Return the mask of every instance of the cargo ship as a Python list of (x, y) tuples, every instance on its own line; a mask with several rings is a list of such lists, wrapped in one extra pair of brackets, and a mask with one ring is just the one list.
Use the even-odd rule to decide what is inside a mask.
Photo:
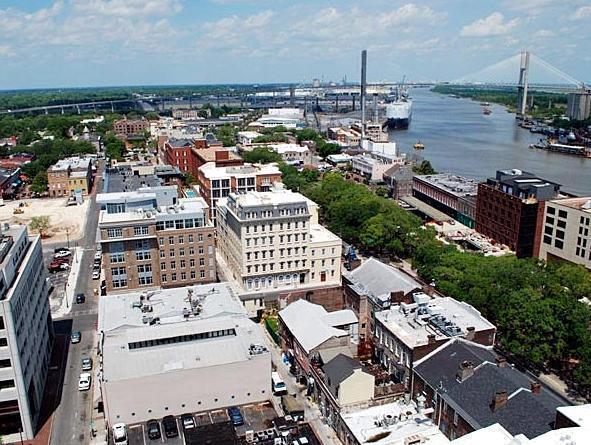
[(411, 121), (412, 111), (412, 101), (406, 97), (397, 95), (397, 97), (393, 101), (386, 103), (386, 117), (387, 119), (386, 124), (389, 129), (405, 129), (409, 127)]

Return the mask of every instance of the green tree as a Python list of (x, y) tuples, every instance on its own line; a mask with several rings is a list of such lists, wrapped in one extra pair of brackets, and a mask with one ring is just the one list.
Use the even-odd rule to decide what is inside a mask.
[(48, 231), (50, 227), (50, 216), (46, 215), (39, 216), (33, 216), (30, 221), (29, 226), (31, 230), (37, 232), (42, 238), (46, 236)]
[(34, 178), (31, 184), (30, 188), (32, 192), (37, 193), (44, 193), (47, 189), (48, 184), (47, 171), (40, 171)]
[(259, 163), (263, 164), (274, 163), (272, 162), (278, 163), (282, 161), (282, 159), (280, 155), (271, 149), (267, 147), (256, 147), (250, 151), (245, 151), (242, 156), (245, 162), (252, 163)]
[(430, 175), (438, 173), (434, 170), (434, 169), (431, 164), (428, 160), (423, 160), (420, 165), (416, 165), (412, 167), (413, 172), (417, 174), (418, 175)]

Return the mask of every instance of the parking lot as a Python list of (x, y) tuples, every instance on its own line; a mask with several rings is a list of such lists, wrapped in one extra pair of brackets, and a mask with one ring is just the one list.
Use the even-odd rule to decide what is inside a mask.
[[(51, 312), (55, 312), (61, 305), (65, 294), (65, 286), (71, 269), (69, 269), (57, 272), (49, 273), (48, 275), (52, 290), (49, 296), (50, 302)], [(48, 249), (43, 251), (44, 268), (47, 268), (54, 258), (54, 249)], [(68, 263), (71, 267), (72, 259), (70, 256)]]
[[(129, 445), (141, 445), (160, 442), (172, 445), (200, 445), (208, 434), (216, 429), (207, 428), (212, 425), (219, 429), (220, 433), (224, 430), (234, 430), (237, 437), (244, 436), (248, 430), (257, 431), (267, 430), (272, 428), (272, 420), (278, 416), (270, 402), (241, 406), (240, 408), (244, 421), (244, 425), (232, 427), (229, 417), (226, 410), (219, 410), (197, 413), (193, 415), (195, 422), (197, 431), (189, 437), (185, 437), (179, 417), (176, 418), (177, 425), (179, 432), (179, 436), (175, 438), (165, 438), (161, 419), (158, 419), (162, 436), (160, 440), (150, 440), (148, 436), (146, 423), (131, 425), (128, 428), (129, 440)], [(218, 445), (222, 445), (221, 441)]]

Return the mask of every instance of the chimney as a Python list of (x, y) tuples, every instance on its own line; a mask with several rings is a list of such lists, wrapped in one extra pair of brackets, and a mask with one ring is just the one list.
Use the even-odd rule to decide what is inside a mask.
[(499, 356), (500, 357), (496, 357), (495, 361), (497, 366), (500, 368), (505, 368), (507, 365), (507, 359)]
[(466, 328), (467, 331), (466, 336), (466, 340), (472, 341), (474, 340), (475, 332), (475, 327), (471, 326)]
[(457, 374), (457, 377), (460, 382), (463, 382), (474, 374), (474, 366), (472, 362), (468, 361), (464, 361), (459, 365), (459, 370)]
[(503, 408), (506, 404), (508, 400), (508, 396), (507, 391), (497, 391), (494, 395), (491, 404), (491, 408), (493, 412), (497, 411), (499, 409)]
[(532, 393), (535, 394), (540, 394), (541, 390), (541, 384), (538, 382), (532, 382), (530, 388)]
[(435, 337), (437, 337), (433, 334), (429, 334), (427, 337), (428, 339), (428, 343), (429, 345), (434, 344), (435, 344)]
[(227, 150), (216, 150), (215, 153), (215, 161), (217, 162), (223, 160), (228, 160), (229, 158), (229, 151)]

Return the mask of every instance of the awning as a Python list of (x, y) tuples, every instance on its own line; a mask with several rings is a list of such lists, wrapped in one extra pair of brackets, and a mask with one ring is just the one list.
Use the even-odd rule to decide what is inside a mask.
[(400, 200), (415, 208), (424, 214), (436, 221), (441, 222), (446, 222), (453, 221), (453, 218), (440, 211), (418, 199), (414, 197), (410, 196), (406, 196), (399, 198)]

